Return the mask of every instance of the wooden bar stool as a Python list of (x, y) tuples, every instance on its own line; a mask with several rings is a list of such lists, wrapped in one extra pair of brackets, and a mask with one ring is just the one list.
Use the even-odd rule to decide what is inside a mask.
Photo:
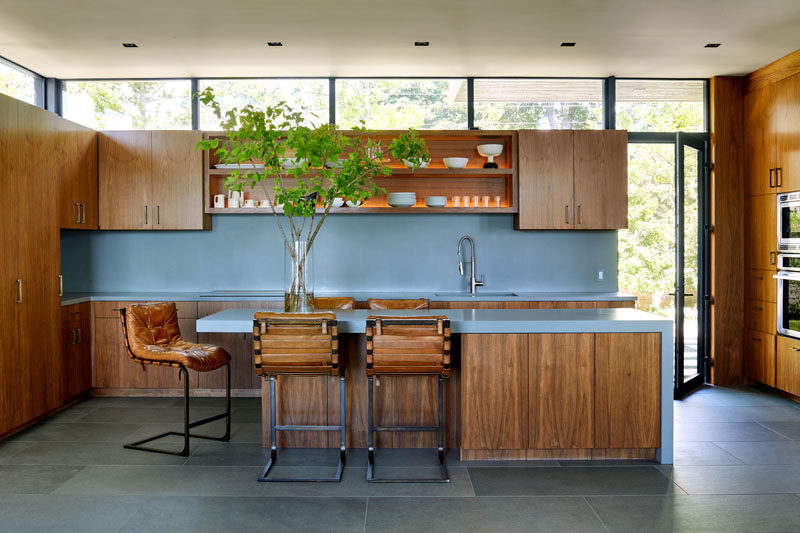
[(368, 309), (373, 310), (405, 309), (414, 310), (425, 310), (429, 309), (429, 301), (423, 298), (417, 299), (385, 299), (369, 298), (367, 302)]
[[(230, 397), (230, 355), (222, 348), (211, 345), (191, 343), (181, 337), (175, 302), (133, 305), (120, 309), (120, 316), (126, 349), (131, 358), (146, 370), (145, 365), (159, 365), (179, 368), (178, 378), (184, 381), (184, 433), (171, 431), (132, 443), (123, 445), (126, 448), (182, 456), (189, 456), (190, 437), (221, 441), (228, 441), (230, 437), (231, 404)], [(224, 413), (189, 423), (189, 388), (188, 369), (200, 372), (214, 371), (222, 366), (226, 366), (226, 409)], [(143, 446), (141, 445), (171, 435), (184, 436), (184, 449), (178, 452)], [(218, 420), (226, 418), (226, 431), (222, 437), (213, 437), (189, 433), (192, 428)]]
[(353, 310), (355, 307), (355, 299), (352, 297), (315, 297), (313, 303), (314, 311), (325, 310)]
[[(367, 478), (369, 482), (450, 482), (444, 454), (443, 379), (450, 375), (451, 330), (449, 319), (445, 316), (418, 316), (412, 317), (368, 316), (366, 324), (366, 373), (369, 381), (368, 404), (369, 429)], [(438, 422), (436, 426), (383, 426), (374, 424), (374, 379), (375, 375), (427, 375), (438, 376)], [(374, 432), (438, 432), (437, 449), (441, 478), (406, 479), (375, 478), (374, 473)]]
[[(262, 482), (281, 481), (318, 481), (327, 482), (340, 481), (345, 460), (346, 424), (346, 406), (344, 365), (340, 363), (338, 349), (338, 325), (334, 313), (302, 313), (298, 314), (263, 312), (257, 312), (254, 316), (253, 334), (255, 371), (258, 375), (270, 381), (270, 433), (271, 445), (270, 458), (258, 480)], [(336, 376), (340, 377), (340, 424), (336, 426), (322, 425), (276, 425), (275, 375), (315, 375)], [(268, 473), (277, 460), (277, 431), (340, 431), (340, 454), (336, 475), (331, 478), (271, 478)]]

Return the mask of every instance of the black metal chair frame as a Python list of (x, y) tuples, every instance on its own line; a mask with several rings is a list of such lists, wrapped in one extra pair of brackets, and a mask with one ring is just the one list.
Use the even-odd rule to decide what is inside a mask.
[[(263, 379), (269, 379), (270, 387), (270, 438), (271, 442), (270, 457), (261, 474), (257, 479), (260, 482), (340, 482), (346, 460), (346, 391), (344, 369), (339, 377), (340, 391), (340, 424), (335, 426), (321, 425), (278, 425), (276, 421), (276, 400), (275, 377), (271, 374)], [(277, 462), (277, 431), (320, 431), (327, 432), (340, 431), (340, 453), (336, 472), (333, 477), (325, 478), (278, 478), (269, 476), (269, 472)], [(260, 320), (254, 320), (254, 341), (260, 341)], [(337, 326), (337, 321), (330, 320), (328, 325), (333, 327)], [(303, 373), (298, 375), (308, 376), (313, 374)], [(338, 336), (333, 336), (333, 340), (338, 340)], [(260, 355), (260, 350), (256, 350), (256, 355)], [(289, 375), (292, 373), (288, 372), (280, 375)], [(293, 322), (304, 322), (296, 320)]]
[[(179, 368), (179, 380), (183, 378), (184, 386), (184, 415), (183, 419), (184, 425), (183, 432), (170, 431), (131, 443), (124, 444), (124, 448), (179, 456), (188, 456), (190, 452), (190, 437), (218, 441), (229, 441), (230, 437), (231, 407), (231, 386), (230, 363), (226, 364), (226, 408), (225, 412), (194, 422), (190, 422), (189, 402), (189, 386), (188, 371), (184, 365), (177, 363), (166, 363), (146, 359), (136, 356), (131, 350), (127, 332), (126, 311), (123, 307), (120, 311), (126, 348), (131, 358), (135, 361), (141, 363), (144, 369), (144, 364), (149, 364), (175, 367)], [(225, 434), (221, 437), (215, 437), (190, 433), (191, 429), (223, 418), (227, 419)], [(141, 445), (172, 435), (184, 437), (184, 448), (180, 451), (175, 451)]]
[[(390, 426), (374, 425), (374, 381), (375, 375), (368, 377), (369, 384), (368, 395), (368, 409), (369, 425), (368, 448), (367, 481), (371, 483), (450, 483), (450, 478), (446, 463), (444, 443), (443, 378), (442, 374), (437, 376), (438, 386), (438, 418), (436, 426)], [(441, 476), (437, 478), (381, 478), (375, 477), (374, 436), (378, 432), (437, 432), (437, 454)], [(382, 320), (385, 325), (400, 324), (419, 324), (423, 325), (431, 323), (431, 321), (413, 320), (398, 321)], [(366, 325), (375, 327), (375, 321), (369, 320)], [(413, 374), (388, 374), (393, 377)], [(449, 337), (445, 337), (446, 341), (450, 341)], [(366, 353), (371, 354), (369, 348)], [(449, 327), (449, 321), (445, 321)], [(367, 341), (372, 339), (367, 337)]]

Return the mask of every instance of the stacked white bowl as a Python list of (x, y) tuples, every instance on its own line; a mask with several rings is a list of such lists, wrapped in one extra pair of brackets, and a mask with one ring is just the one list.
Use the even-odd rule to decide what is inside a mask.
[(411, 207), (415, 205), (416, 201), (416, 192), (389, 192), (388, 195), (388, 204), (393, 207)]

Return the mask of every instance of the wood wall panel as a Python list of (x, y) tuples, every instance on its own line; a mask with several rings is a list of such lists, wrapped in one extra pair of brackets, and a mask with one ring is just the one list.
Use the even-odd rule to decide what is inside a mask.
[(761, 87), (775, 83), (787, 77), (800, 73), (800, 49), (793, 52), (753, 72), (746, 76), (744, 90), (749, 92)]
[(564, 449), (593, 447), (594, 391), (594, 334), (531, 334), (529, 338), (529, 403), (530, 415), (528, 444), (530, 448), (544, 449), (553, 448)]
[(661, 339), (659, 333), (604, 333), (595, 335), (595, 421), (594, 448), (654, 448), (660, 446)]

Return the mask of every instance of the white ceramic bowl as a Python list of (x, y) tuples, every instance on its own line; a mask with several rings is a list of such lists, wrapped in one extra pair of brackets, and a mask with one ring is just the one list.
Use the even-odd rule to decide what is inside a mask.
[(409, 199), (395, 199), (388, 201), (388, 205), (392, 207), (402, 208), (413, 207), (417, 201)]
[[(418, 169), (422, 169), (427, 167), (429, 163), (429, 161), (421, 161), (417, 167)], [(412, 168), (412, 161), (405, 159), (403, 161), (404, 165), (408, 168)]]
[(335, 208), (341, 207), (345, 203), (343, 198), (339, 197), (335, 197), (332, 203), (332, 207)]
[(360, 206), (362, 202), (361, 201), (355, 202), (353, 202), (349, 200), (347, 200), (346, 203), (347, 206), (353, 208), (359, 207)]
[(293, 169), (302, 165), (307, 159), (302, 158), (298, 159), (294, 158), (281, 158), (281, 164), (284, 169)]
[(447, 196), (426, 196), (425, 199), (426, 206), (431, 207), (445, 207), (447, 202)]
[(466, 166), (468, 162), (468, 158), (458, 157), (448, 157), (442, 159), (446, 167), (450, 169), (462, 169)]
[(477, 150), (480, 155), (484, 157), (491, 157), (496, 156), (501, 154), (503, 150), (503, 144), (484, 144), (477, 146)]

